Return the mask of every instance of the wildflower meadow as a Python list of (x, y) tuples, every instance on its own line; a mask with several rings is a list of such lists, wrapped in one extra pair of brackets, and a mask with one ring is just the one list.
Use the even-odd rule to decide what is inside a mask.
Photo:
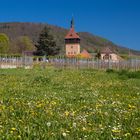
[(82, 70), (70, 69), (61, 69), (49, 68), (45, 69), (36, 68), (27, 70), (23, 69), (0, 69), (0, 140), (139, 140), (140, 138), (140, 72), (131, 72), (123, 71), (119, 72), (109, 71), (99, 71), (87, 69)]

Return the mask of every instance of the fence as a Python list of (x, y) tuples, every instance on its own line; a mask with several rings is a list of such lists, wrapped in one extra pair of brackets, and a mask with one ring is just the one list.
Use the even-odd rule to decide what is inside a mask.
[[(0, 68), (19, 68), (23, 67), (28, 68), (32, 68), (33, 64), (36, 63), (43, 62), (43, 68), (45, 63), (47, 66), (51, 65), (57, 68), (67, 68), (84, 69), (89, 69), (87, 68), (94, 69), (99, 69), (103, 70), (110, 69), (120, 70), (124, 69), (127, 70), (131, 70), (135, 71), (140, 70), (140, 59), (133, 59), (120, 61), (102, 60), (87, 59), (71, 58), (50, 58), (46, 59), (44, 56), (41, 60), (37, 59), (33, 61), (33, 57), (8, 57), (0, 56)], [(50, 65), (47, 65), (48, 64)]]
[(125, 60), (121, 61), (102, 60), (86, 59), (69, 58), (51, 58), (53, 59), (49, 59), (49, 62), (53, 65), (58, 68), (71, 68), (82, 69), (86, 68), (95, 69), (100, 69), (104, 70), (108, 69), (123, 70), (121, 69), (128, 70), (133, 70), (135, 71), (140, 70), (140, 60), (136, 59)]
[(0, 56), (0, 68), (22, 68), (20, 67), (30, 68), (32, 66), (33, 62), (33, 58), (31, 57), (11, 57), (7, 56), (9, 57), (5, 56)]

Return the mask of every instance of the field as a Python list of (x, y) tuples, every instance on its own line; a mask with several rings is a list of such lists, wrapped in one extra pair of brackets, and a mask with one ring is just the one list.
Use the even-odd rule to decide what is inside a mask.
[(131, 72), (129, 73), (125, 71), (119, 72), (108, 71), (82, 70), (64, 70), (51, 68), (43, 69), (36, 68), (31, 70), (17, 69), (8, 70), (1, 69), (0, 72), (0, 140), (66, 140), (140, 140), (140, 72)]

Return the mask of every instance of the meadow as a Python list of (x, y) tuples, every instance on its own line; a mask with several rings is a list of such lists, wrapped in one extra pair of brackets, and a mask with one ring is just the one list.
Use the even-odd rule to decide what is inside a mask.
[(139, 140), (140, 138), (140, 72), (125, 72), (127, 71), (115, 72), (110, 70), (106, 71), (87, 70), (87, 69), (82, 70), (62, 69), (49, 68), (45, 69), (35, 68), (30, 70), (20, 69), (0, 69), (0, 140)]

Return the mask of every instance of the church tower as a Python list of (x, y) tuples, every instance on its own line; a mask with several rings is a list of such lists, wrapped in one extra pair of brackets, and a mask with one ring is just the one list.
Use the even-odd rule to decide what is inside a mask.
[(72, 19), (71, 22), (71, 27), (68, 33), (65, 38), (65, 44), (66, 52), (66, 56), (70, 57), (74, 57), (78, 55), (79, 53), (80, 55), (80, 39), (79, 35), (75, 32), (74, 25), (74, 19)]

